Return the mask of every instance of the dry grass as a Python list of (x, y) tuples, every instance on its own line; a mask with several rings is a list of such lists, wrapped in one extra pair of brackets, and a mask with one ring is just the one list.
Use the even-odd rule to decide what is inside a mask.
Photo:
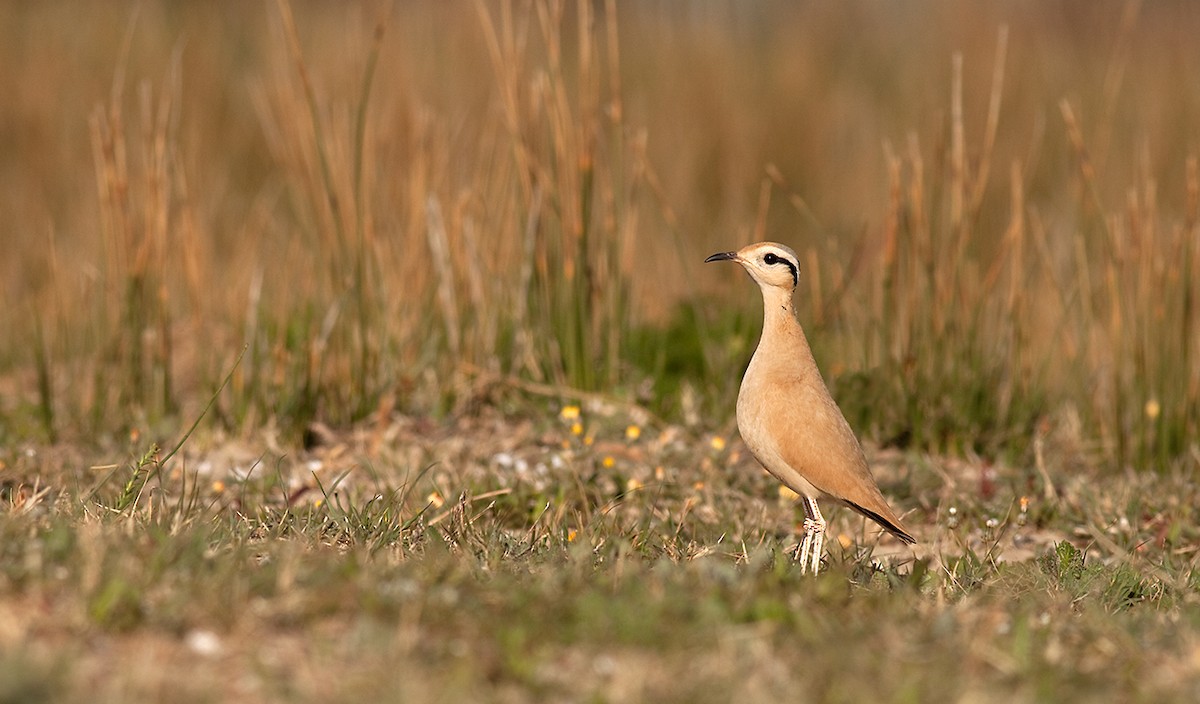
[[(1194, 700), (1197, 672), (1195, 491), (1200, 384), (1197, 350), (1200, 190), (1195, 112), (1199, 12), (1186, 4), (988, 4), (687, 5), (482, 1), (470, 3), (180, 5), (63, 3), (0, 5), (0, 211), (6, 215), (0, 324), (0, 701), (175, 698), (296, 700), (401, 698), (763, 700), (805, 690), (814, 699)], [(733, 440), (733, 398), (758, 325), (753, 294), (738, 274), (700, 268), (706, 254), (768, 237), (792, 244), (805, 260), (799, 310), (836, 397), (869, 444), (877, 472), (923, 538), (915, 563), (840, 514), (828, 577), (800, 581), (785, 559), (794, 512)], [(578, 434), (560, 410), (581, 403)]]
[(1196, 530), (1185, 514), (1198, 498), (1188, 477), (1145, 474), (1108, 491), (1096, 491), (1095, 470), (1016, 501), (1017, 491), (1037, 487), (1037, 477), (1019, 469), (872, 451), (876, 473), (923, 540), (912, 553), (847, 511), (833, 511), (827, 568), (819, 578), (801, 576), (791, 562), (801, 515), (735, 439), (630, 423), (627, 412), (596, 403), (559, 407), (494, 388), (493, 401), (529, 411), (502, 415), (489, 406), (450, 425), (402, 418), (347, 433), (324, 432), (312, 451), (282, 457), (266, 435), (235, 442), (201, 432), (170, 462), (154, 450), (122, 466), (76, 471), (78, 457), (31, 453), (9, 467), (0, 548), (0, 664), (2, 701), (220, 700), (248, 696), (261, 701), (457, 699), (546, 700), (767, 701), (803, 691), (805, 700), (1006, 698), (1024, 701), (1188, 700), (1200, 683), (1196, 659)]
[[(1195, 97), (1169, 80), (1191, 60), (1178, 51), (1195, 14), (1184, 8), (1080, 9), (1072, 21), (1047, 9), (1003, 6), (968, 23), (952, 8), (866, 9), (652, 10), (570, 3), (356, 6), (343, 12), (305, 5), (295, 17), (286, 3), (219, 13), (203, 8), (92, 8), (97, 20), (68, 30), (60, 9), (5, 8), (9, 25), (45, 42), (11, 42), (5, 55), (11, 149), (3, 199), (14, 222), (5, 273), (8, 338), (35, 342), (4, 350), (5, 434), (74, 438), (192, 415), (244, 345), (248, 349), (220, 415), (230, 427), (252, 428), (273, 420), (298, 431), (313, 420), (345, 424), (386, 406), (423, 414), (450, 409), (475, 369), (619, 395), (635, 393), (663, 414), (727, 408), (753, 323), (712, 300), (735, 276), (698, 272), (706, 252), (769, 236), (795, 244), (806, 258), (806, 321), (853, 421), (883, 442), (1028, 458), (1038, 427), (1063, 412), (1080, 416), (1099, 458), (1114, 465), (1164, 469), (1188, 457), (1196, 429), (1200, 376), (1194, 363), (1196, 226), (1200, 187), (1187, 124)], [(851, 52), (836, 29), (856, 21), (871, 40)], [(61, 77), (43, 52), (72, 45)], [(921, 48), (896, 43), (918, 18)]]

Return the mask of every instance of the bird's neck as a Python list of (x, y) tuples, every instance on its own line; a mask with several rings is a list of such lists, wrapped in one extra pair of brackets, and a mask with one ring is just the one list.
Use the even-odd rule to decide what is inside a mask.
[(794, 319), (794, 313), (792, 307), (792, 299), (794, 291), (774, 286), (767, 286), (763, 285), (761, 289), (766, 314), (781, 313)]
[(763, 286), (762, 291), (764, 306), (764, 330), (769, 325), (773, 327), (799, 328), (799, 324), (795, 316), (792, 298), (793, 291), (777, 287), (771, 287)]
[(763, 330), (759, 345), (759, 352), (765, 347), (773, 347), (786, 358), (803, 363), (811, 360), (812, 356), (806, 337), (795, 315), (791, 290), (764, 286), (762, 291), (764, 304)]

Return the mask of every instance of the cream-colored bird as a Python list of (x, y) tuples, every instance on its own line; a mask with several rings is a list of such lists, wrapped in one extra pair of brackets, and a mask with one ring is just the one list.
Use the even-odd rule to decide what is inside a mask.
[(745, 443), (766, 470), (802, 497), (806, 518), (798, 556), (803, 571), (819, 569), (826, 523), (817, 505), (817, 498), (832, 498), (864, 515), (907, 544), (916, 542), (887, 504), (871, 474), (859, 442), (829, 392), (821, 376), (804, 333), (794, 313), (792, 300), (799, 276), (798, 258), (790, 248), (773, 242), (761, 242), (734, 252), (719, 252), (704, 261), (733, 261), (741, 264), (762, 290), (764, 305), (763, 333), (742, 381), (737, 403), (738, 428)]

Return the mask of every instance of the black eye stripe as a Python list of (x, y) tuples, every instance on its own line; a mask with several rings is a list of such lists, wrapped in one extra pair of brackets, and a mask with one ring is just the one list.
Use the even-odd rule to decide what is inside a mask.
[(773, 252), (767, 252), (763, 258), (763, 262), (769, 266), (782, 263), (788, 267), (793, 279), (793, 285), (798, 285), (798, 272), (796, 266), (788, 259), (777, 255)]

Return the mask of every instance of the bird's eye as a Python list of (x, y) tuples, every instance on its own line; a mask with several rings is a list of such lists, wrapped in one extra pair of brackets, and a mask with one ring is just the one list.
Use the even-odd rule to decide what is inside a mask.
[(768, 265), (773, 265), (779, 262), (781, 260), (773, 253), (767, 253), (763, 259), (764, 263)]

